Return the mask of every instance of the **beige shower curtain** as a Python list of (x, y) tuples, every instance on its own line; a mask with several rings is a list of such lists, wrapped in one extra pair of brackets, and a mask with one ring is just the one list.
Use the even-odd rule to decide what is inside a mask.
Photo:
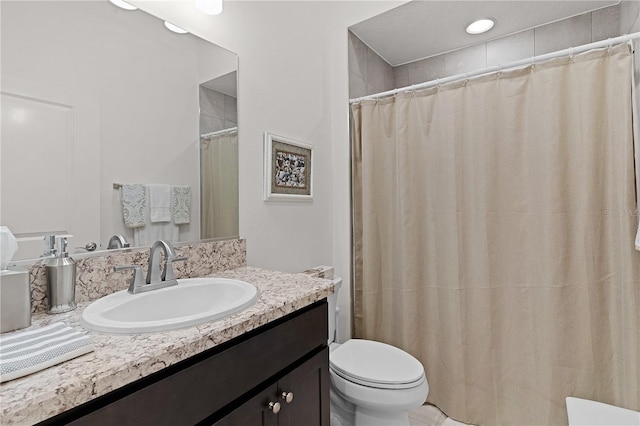
[(202, 238), (214, 238), (238, 236), (238, 157), (237, 132), (230, 132), (201, 138), (201, 232)]
[(393, 98), (366, 101), (352, 105), (354, 212), (354, 336), (384, 341), (407, 350), (424, 364), (430, 386), (429, 401), (457, 420), (484, 425), (550, 425), (567, 423), (564, 397), (577, 396), (640, 410), (640, 254), (633, 249), (637, 225), (632, 118), (632, 56), (629, 45), (624, 44), (507, 72), (497, 73), (422, 91), (402, 93)]

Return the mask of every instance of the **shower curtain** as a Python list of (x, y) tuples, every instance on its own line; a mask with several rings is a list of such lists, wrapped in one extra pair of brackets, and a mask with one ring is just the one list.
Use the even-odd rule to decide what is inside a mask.
[(577, 396), (640, 410), (640, 254), (633, 249), (637, 218), (632, 119), (632, 57), (630, 45), (626, 44), (428, 89), (352, 105), (354, 249), (354, 336), (392, 343), (417, 357), (424, 365), (430, 388), (428, 400), (459, 421), (489, 425), (550, 425), (567, 423), (564, 397)]
[(201, 232), (202, 238), (209, 238), (238, 236), (238, 151), (237, 132), (229, 132), (201, 138)]

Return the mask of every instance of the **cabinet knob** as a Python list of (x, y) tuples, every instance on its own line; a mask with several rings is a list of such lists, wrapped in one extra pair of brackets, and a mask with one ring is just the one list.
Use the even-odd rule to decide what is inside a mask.
[(281, 398), (288, 404), (290, 404), (293, 400), (294, 398), (294, 394), (291, 392), (282, 392), (281, 394)]
[(278, 402), (269, 402), (268, 407), (270, 411), (274, 414), (278, 414), (281, 408), (281, 404)]

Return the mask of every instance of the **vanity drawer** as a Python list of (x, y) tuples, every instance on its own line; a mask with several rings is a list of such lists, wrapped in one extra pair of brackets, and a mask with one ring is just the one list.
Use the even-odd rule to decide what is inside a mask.
[(210, 416), (254, 389), (276, 379), (281, 372), (302, 358), (327, 346), (327, 301), (322, 301), (237, 338), (220, 348), (215, 348), (157, 373), (155, 381), (151, 382), (146, 378), (97, 399), (46, 421), (43, 424), (104, 425), (141, 425), (145, 424), (162, 425), (183, 425), (194, 424)]

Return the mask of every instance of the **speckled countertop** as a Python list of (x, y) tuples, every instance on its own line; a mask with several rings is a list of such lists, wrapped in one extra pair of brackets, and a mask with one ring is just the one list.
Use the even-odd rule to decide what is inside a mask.
[[(291, 274), (244, 267), (213, 275), (219, 277), (240, 279), (253, 284), (258, 288), (259, 298), (252, 306), (241, 312), (221, 320), (187, 328), (165, 332), (134, 335), (114, 335), (88, 331), (94, 345), (95, 351), (45, 370), (0, 385), (0, 425), (24, 425), (36, 423), (93, 399), (150, 374), (229, 340), (322, 299), (333, 293), (333, 281), (313, 277), (303, 274)], [(74, 312), (56, 315), (39, 314), (33, 315), (32, 328), (63, 320), (70, 326), (81, 328), (79, 321), (82, 311), (90, 302), (82, 302)]]

